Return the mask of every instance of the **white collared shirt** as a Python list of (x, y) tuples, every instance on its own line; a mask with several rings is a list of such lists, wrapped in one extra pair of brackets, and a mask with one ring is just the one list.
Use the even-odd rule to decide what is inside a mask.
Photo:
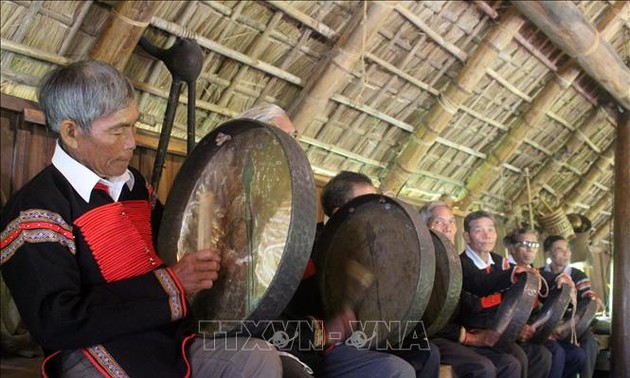
[[(570, 276), (571, 276), (572, 268), (570, 265), (567, 265), (562, 271)], [(547, 272), (555, 273), (552, 268), (552, 264), (550, 263), (545, 266), (544, 271)]]
[(470, 258), (478, 269), (485, 269), (489, 266), (494, 264), (494, 260), (493, 260), (491, 255), (489, 253), (488, 256), (488, 260), (487, 262), (483, 261), (479, 255), (469, 246), (471, 245), (466, 245), (465, 251), (466, 255)]
[(510, 253), (508, 256), (508, 261), (510, 264), (517, 265), (517, 264), (512, 254)]
[(132, 190), (135, 182), (133, 174), (127, 169), (121, 176), (111, 177), (107, 180), (100, 177), (94, 172), (77, 161), (61, 148), (58, 141), (57, 141), (52, 159), (52, 163), (70, 183), (80, 196), (87, 202), (89, 202), (92, 191), (97, 183), (102, 183), (108, 187), (108, 192), (114, 201), (118, 201), (124, 185), (126, 183), (130, 191)]

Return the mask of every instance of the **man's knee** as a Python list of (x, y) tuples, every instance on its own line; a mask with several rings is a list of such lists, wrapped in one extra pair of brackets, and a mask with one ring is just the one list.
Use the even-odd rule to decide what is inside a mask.
[(412, 365), (407, 362), (401, 358), (394, 355), (388, 355), (379, 361), (380, 369), (383, 374), (382, 376), (393, 377), (416, 377), (416, 372)]
[(246, 345), (248, 347), (238, 352), (242, 355), (234, 358), (235, 365), (239, 367), (243, 377), (280, 377), (282, 373), (282, 364), (277, 350), (264, 340), (254, 339), (248, 339)]

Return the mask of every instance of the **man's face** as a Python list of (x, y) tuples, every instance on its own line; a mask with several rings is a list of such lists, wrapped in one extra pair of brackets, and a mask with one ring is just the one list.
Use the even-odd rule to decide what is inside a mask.
[(66, 143), (63, 132), (61, 135), (62, 141), (68, 150), (67, 152), (78, 161), (101, 177), (107, 178), (120, 175), (125, 172), (132, 157), (135, 146), (135, 124), (139, 115), (136, 102), (132, 101), (129, 106), (106, 116), (100, 117), (94, 120), (88, 134), (75, 124), (74, 137), (74, 143)]
[(516, 237), (517, 241), (515, 244), (510, 247), (512, 255), (517, 263), (520, 264), (530, 265), (534, 262), (539, 246), (536, 235), (532, 233), (525, 233), (519, 235)]
[(470, 231), (464, 233), (464, 238), (473, 250), (479, 253), (492, 252), (495, 246), (497, 238), (497, 233), (493, 221), (489, 218), (480, 218), (470, 222)]
[(568, 244), (567, 240), (558, 240), (552, 244), (550, 251), (550, 257), (554, 265), (562, 267), (566, 267), (570, 263), (571, 251)]
[(432, 215), (427, 225), (430, 229), (438, 231), (445, 235), (454, 243), (457, 230), (456, 220), (450, 208), (444, 206), (440, 206), (433, 209), (431, 213)]

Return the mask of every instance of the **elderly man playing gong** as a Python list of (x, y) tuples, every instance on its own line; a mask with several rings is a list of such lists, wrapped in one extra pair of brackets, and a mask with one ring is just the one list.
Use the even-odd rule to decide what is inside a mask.
[[(497, 241), (497, 234), (493, 216), (485, 211), (476, 211), (467, 215), (464, 220), (464, 238), (467, 244), (464, 251), (460, 256), (462, 268), (462, 291), (460, 299), (460, 309), (458, 323), (469, 329), (491, 329), (497, 321), (495, 317), (505, 291), (509, 289), (516, 281), (516, 274), (528, 271), (534, 274), (539, 274), (536, 269), (509, 264), (508, 260), (493, 252)], [(525, 350), (514, 343), (502, 346), (503, 351), (511, 354), (519, 360), (523, 377), (547, 378), (551, 365), (551, 353), (544, 347), (537, 345), (528, 345)]]
[[(449, 322), (431, 338), (431, 342), (437, 346), (440, 351), (441, 363), (452, 367), (457, 376), (470, 378), (477, 377), (491, 378), (495, 377), (502, 378), (520, 378), (521, 370), (519, 361), (511, 355), (493, 348), (497, 338), (496, 332), (483, 329), (468, 329), (453, 322)], [(451, 207), (446, 202), (436, 201), (427, 204), (421, 209), (420, 213), (428, 228), (443, 234), (454, 244), (457, 229), (456, 220)], [(457, 318), (457, 312), (452, 317)]]
[(120, 377), (180, 377), (184, 376), (241, 377), (280, 377), (282, 370), (277, 352), (263, 340), (230, 338), (216, 342), (195, 337), (197, 329), (191, 321), (186, 295), (202, 289), (211, 289), (219, 274), (220, 258), (218, 252), (208, 249), (186, 255), (173, 266), (166, 266), (158, 255), (153, 244), (154, 227), (151, 218), (155, 197), (142, 175), (129, 165), (135, 146), (135, 126), (139, 113), (131, 83), (111, 65), (96, 61), (82, 61), (54, 70), (44, 79), (39, 92), (39, 103), (46, 116), (47, 125), (58, 137), (51, 165), (47, 167), (21, 189), (3, 208), (1, 220), (1, 261), (2, 275), (32, 336), (44, 349), (46, 356), (41, 372), (48, 376), (77, 377), (115, 376)]

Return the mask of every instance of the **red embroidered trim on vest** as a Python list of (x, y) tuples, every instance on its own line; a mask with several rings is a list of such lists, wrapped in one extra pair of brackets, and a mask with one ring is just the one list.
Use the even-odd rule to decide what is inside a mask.
[(496, 306), (500, 304), (502, 300), (501, 293), (496, 293), (498, 294), (494, 294), (487, 296), (481, 298), (481, 304), (482, 308), (486, 309), (489, 308)]
[(53, 353), (45, 358), (42, 362), (40, 366), (40, 370), (41, 374), (42, 377), (46, 378), (50, 377), (46, 374), (46, 365), (49, 361), (60, 353), (60, 351), (57, 351)]
[(186, 353), (186, 346), (188, 342), (196, 337), (196, 334), (192, 334), (186, 337), (185, 337), (182, 343), (181, 347), (182, 355), (186, 365), (186, 372), (184, 378), (188, 378), (191, 377), (191, 368), (190, 363), (188, 357)]
[(101, 345), (96, 345), (82, 350), (83, 354), (87, 357), (97, 370), (106, 377), (127, 378), (129, 376), (122, 368), (105, 348)]
[(150, 272), (162, 264), (162, 260), (156, 255), (152, 243), (152, 235), (150, 219), (150, 205), (148, 201), (137, 200), (133, 201), (116, 202), (99, 207), (84, 214), (75, 220), (74, 224), (81, 230), (104, 277), (107, 282), (116, 281)]
[(314, 263), (312, 259), (309, 259), (307, 265), (307, 266), (304, 272), (302, 279), (306, 279), (311, 277), (315, 275), (316, 271), (316, 268)]
[(68, 248), (73, 255), (76, 251), (72, 229), (59, 214), (41, 209), (29, 209), (31, 210), (22, 211), (19, 216), (9, 223), (5, 229), (0, 234), (0, 265), (6, 263), (21, 246), (25, 243), (57, 242)]
[(158, 269), (154, 271), (156, 277), (169, 297), (169, 305), (171, 313), (171, 320), (174, 321), (183, 318), (186, 314), (187, 310), (184, 290), (174, 274), (169, 267), (164, 269)]

